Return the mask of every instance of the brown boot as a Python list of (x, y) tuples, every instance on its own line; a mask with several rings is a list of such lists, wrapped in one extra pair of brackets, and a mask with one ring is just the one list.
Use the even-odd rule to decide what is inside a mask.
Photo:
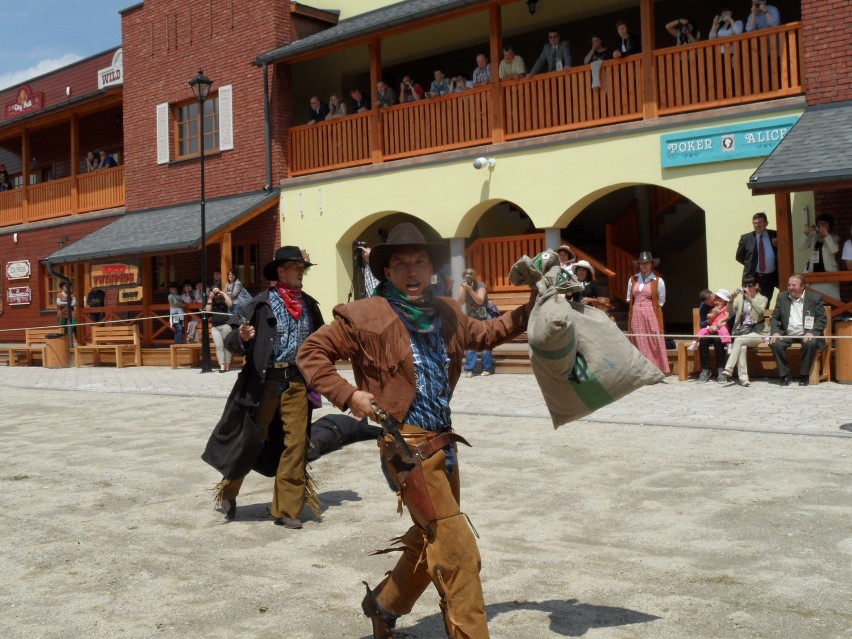
[(362, 602), (362, 609), (366, 617), (370, 618), (372, 623), (374, 639), (393, 639), (394, 636), (393, 629), (395, 625), (395, 619), (388, 619), (386, 615), (380, 609), (377, 601), (367, 582), (363, 582), (366, 588), (366, 594)]

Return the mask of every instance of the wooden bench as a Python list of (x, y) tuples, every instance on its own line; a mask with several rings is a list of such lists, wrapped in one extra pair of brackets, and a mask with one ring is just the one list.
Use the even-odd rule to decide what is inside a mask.
[(65, 332), (62, 327), (53, 327), (51, 328), (31, 328), (25, 329), (25, 342), (19, 346), (14, 346), (4, 347), (2, 351), (8, 359), (8, 366), (32, 365), (35, 359), (39, 359), (43, 362), (47, 336)]
[[(777, 375), (777, 366), (770, 345), (762, 342), (759, 346), (747, 348), (747, 363), (749, 370), (749, 376), (760, 376)], [(677, 342), (677, 363), (676, 367), (679, 381), (686, 381), (691, 375), (700, 373), (700, 359), (698, 350), (687, 351), (691, 340)], [(833, 347), (831, 340), (827, 340), (827, 347), (818, 353), (810, 372), (809, 384), (817, 384), (821, 381), (830, 381), (831, 377), (830, 373), (831, 351)], [(801, 343), (793, 343), (787, 350), (788, 363), (792, 373), (798, 371), (801, 364), (800, 357)], [(831, 306), (826, 306), (827, 325), (824, 332), (825, 336), (832, 336)], [(693, 335), (699, 331), (699, 312), (697, 308), (693, 308)], [(765, 316), (766, 326), (770, 323), (771, 311), (767, 310)]]
[(84, 346), (78, 345), (75, 349), (75, 366), (80, 368), (84, 354), (90, 354), (92, 358), (92, 366), (98, 366), (101, 362), (101, 355), (105, 353), (114, 355), (116, 368), (124, 367), (128, 363), (138, 366), (142, 366), (141, 347), (137, 325), (128, 326), (124, 325), (91, 326), (91, 343)]

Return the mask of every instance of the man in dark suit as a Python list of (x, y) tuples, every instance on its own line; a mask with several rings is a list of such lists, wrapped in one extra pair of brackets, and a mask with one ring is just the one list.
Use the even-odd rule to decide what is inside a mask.
[(327, 104), (323, 102), (316, 96), (312, 96), (310, 100), (310, 105), (308, 113), (309, 119), (308, 124), (314, 124), (325, 120), (326, 117), (329, 113), (329, 108)]
[(825, 341), (822, 337), (827, 324), (823, 298), (818, 294), (811, 291), (805, 291), (805, 279), (796, 273), (788, 278), (787, 291), (779, 294), (775, 309), (771, 317), (771, 334), (770, 343), (783, 385), (789, 385), (791, 377), (786, 355), (787, 349), (794, 339), (801, 341), (802, 353), (799, 386), (807, 386), (811, 367), (818, 351), (826, 347)]
[(545, 44), (541, 53), (528, 75), (531, 76), (543, 71), (547, 72), (567, 69), (571, 67), (571, 59), (569, 41), (561, 41), (559, 32), (555, 29), (549, 31), (548, 36), (549, 44)]
[(754, 231), (749, 233), (743, 234), (740, 238), (736, 253), (736, 260), (744, 265), (743, 276), (754, 274), (759, 285), (760, 293), (767, 298), (768, 303), (771, 303), (774, 290), (778, 287), (777, 254), (777, 232), (766, 228), (768, 223), (765, 212), (757, 212), (752, 219)]

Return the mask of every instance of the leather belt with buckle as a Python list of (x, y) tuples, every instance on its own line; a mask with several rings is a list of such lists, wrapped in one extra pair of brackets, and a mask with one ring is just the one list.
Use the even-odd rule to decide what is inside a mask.
[(284, 362), (276, 362), (267, 368), (266, 380), (287, 380), (292, 378), (301, 376), (300, 372), (294, 363)]

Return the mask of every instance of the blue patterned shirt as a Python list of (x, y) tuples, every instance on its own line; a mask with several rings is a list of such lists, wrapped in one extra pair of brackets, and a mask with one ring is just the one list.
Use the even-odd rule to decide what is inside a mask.
[(275, 362), (295, 362), (298, 349), (310, 334), (310, 323), (308, 310), (305, 305), (300, 319), (296, 320), (287, 310), (284, 301), (277, 290), (272, 288), (268, 296), (268, 303), (277, 321), (275, 342), (269, 365)]

